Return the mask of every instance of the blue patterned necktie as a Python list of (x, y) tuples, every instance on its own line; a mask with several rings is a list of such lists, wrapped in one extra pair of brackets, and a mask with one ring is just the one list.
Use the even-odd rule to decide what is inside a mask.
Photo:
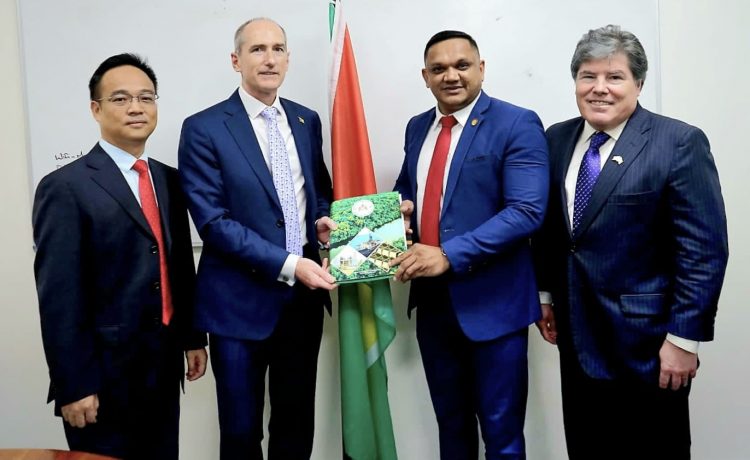
[(266, 121), (271, 169), (274, 185), (279, 198), (285, 223), (286, 245), (286, 251), (302, 256), (302, 241), (296, 197), (288, 155), (283, 138), (278, 128), (277, 119), (277, 110), (273, 107), (266, 107), (261, 114)]
[(578, 174), (575, 190), (573, 220), (573, 229), (575, 230), (580, 223), (584, 211), (590, 199), (593, 187), (598, 177), (601, 168), (601, 164), (599, 148), (609, 139), (609, 135), (604, 132), (596, 132), (591, 138), (589, 147), (585, 153)]

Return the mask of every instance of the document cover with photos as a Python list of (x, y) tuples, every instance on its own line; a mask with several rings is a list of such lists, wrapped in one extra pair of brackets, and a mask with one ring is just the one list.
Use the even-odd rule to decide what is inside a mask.
[(389, 267), (389, 262), (407, 249), (403, 218), (400, 209), (401, 197), (397, 191), (377, 194), (355, 197), (334, 201), (331, 205), (330, 216), (337, 224), (337, 229), (332, 231), (330, 237), (330, 267), (331, 273), (339, 284), (390, 278), (396, 271), (398, 267)]

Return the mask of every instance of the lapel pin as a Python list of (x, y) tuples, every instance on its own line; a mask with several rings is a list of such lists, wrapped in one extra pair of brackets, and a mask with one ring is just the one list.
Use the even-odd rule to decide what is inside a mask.
[(298, 116), (298, 118), (299, 122), (303, 124), (305, 123), (304, 119), (300, 116)]
[(618, 155), (613, 157), (612, 160), (613, 161), (619, 165), (620, 165), (623, 163), (623, 159), (622, 157)]
[(476, 126), (478, 123), (478, 118), (477, 120), (476, 118), (471, 120), (471, 124), (472, 126)]

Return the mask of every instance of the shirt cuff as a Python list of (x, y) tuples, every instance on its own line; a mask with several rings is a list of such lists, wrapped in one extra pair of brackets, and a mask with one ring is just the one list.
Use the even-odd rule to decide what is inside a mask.
[(290, 253), (286, 259), (283, 265), (277, 280), (281, 282), (285, 283), (290, 286), (294, 286), (296, 281), (295, 272), (296, 266), (300, 256)]
[(665, 339), (674, 345), (684, 350), (694, 354), (697, 354), (699, 347), (700, 342), (692, 340), (682, 338), (668, 333)]
[(550, 292), (544, 291), (539, 291), (539, 298), (540, 304), (552, 304), (552, 296)]

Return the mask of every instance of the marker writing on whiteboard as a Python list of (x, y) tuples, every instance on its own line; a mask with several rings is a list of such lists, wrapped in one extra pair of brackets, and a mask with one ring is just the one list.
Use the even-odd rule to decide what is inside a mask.
[(56, 165), (56, 170), (68, 163), (74, 160), (83, 156), (85, 154), (81, 151), (77, 153), (71, 153), (63, 152), (54, 154), (54, 159), (58, 162)]

